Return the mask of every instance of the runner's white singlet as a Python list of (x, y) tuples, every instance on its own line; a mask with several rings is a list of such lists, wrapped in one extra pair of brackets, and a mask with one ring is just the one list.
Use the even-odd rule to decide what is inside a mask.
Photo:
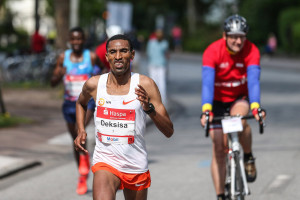
[(126, 173), (135, 173), (133, 174), (148, 172), (148, 167), (147, 154), (144, 137), (146, 122), (146, 116), (139, 101), (136, 98), (135, 89), (139, 83), (139, 74), (133, 72), (131, 75), (130, 89), (128, 95), (111, 95), (107, 94), (106, 85), (109, 73), (100, 76), (98, 83), (96, 102), (95, 119), (95, 127), (96, 144), (93, 157), (93, 165), (99, 162), (103, 162), (108, 164), (120, 171)]

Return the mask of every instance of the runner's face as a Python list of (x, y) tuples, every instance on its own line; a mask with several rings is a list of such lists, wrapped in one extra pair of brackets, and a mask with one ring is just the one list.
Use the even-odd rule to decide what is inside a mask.
[(130, 52), (130, 46), (128, 41), (126, 40), (118, 39), (120, 40), (113, 40), (109, 42), (107, 51), (106, 56), (107, 61), (109, 62), (112, 73), (116, 74), (117, 75), (121, 75), (130, 70), (130, 62), (134, 57), (134, 50)]
[(79, 52), (83, 50), (84, 38), (82, 33), (77, 31), (73, 31), (75, 32), (71, 32), (70, 36), (70, 40), (69, 41), (71, 45), (71, 47), (74, 52)]
[(236, 53), (240, 52), (242, 49), (246, 40), (246, 36), (244, 35), (225, 35), (224, 33), (224, 38), (226, 41), (227, 46), (229, 49), (230, 50)]

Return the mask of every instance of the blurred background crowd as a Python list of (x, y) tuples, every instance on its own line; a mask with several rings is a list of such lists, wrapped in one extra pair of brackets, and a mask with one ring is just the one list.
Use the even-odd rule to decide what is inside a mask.
[(260, 48), (262, 54), (266, 56), (297, 56), (300, 52), (300, 1), (296, 0), (194, 0), (143, 0), (121, 0), (117, 1), (97, 0), (1, 0), (0, 5), (0, 82), (36, 80), (41, 83), (49, 83), (49, 77), (55, 64), (58, 53), (68, 48), (68, 32), (71, 27), (81, 26), (87, 34), (86, 47), (93, 51), (106, 40), (106, 27), (117, 24), (133, 40), (135, 49), (143, 55), (146, 51), (148, 41), (155, 36), (155, 32), (158, 28), (163, 31), (164, 39), (168, 41), (170, 51), (180, 52), (202, 53), (210, 43), (221, 37), (223, 20), (231, 14), (238, 13), (246, 18), (250, 26), (250, 30), (247, 37)]

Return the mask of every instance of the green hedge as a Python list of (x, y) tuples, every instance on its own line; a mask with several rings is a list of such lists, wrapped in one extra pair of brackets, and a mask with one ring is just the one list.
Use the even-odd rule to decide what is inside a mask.
[(279, 35), (284, 49), (289, 52), (300, 52), (300, 7), (296, 8), (293, 8), (287, 9), (281, 12), (279, 18)]
[(209, 45), (216, 40), (221, 38), (222, 36), (222, 30), (218, 27), (211, 27), (203, 26), (196, 31), (195, 34), (187, 36), (183, 38), (183, 50), (189, 52), (203, 52), (207, 47)]
[(296, 22), (292, 25), (292, 37), (294, 41), (293, 43), (294, 47), (297, 52), (300, 52), (300, 20)]
[(3, 114), (0, 114), (0, 128), (10, 127), (15, 126), (21, 124), (29, 124), (33, 122), (32, 120), (22, 117), (11, 116), (7, 113)]

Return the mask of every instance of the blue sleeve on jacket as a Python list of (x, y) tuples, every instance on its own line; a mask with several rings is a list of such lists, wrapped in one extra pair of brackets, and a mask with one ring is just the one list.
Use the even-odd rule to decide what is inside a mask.
[(213, 104), (214, 92), (215, 71), (215, 69), (211, 67), (207, 66), (203, 66), (202, 69), (202, 105), (204, 105), (206, 103)]
[(247, 69), (247, 75), (248, 87), (249, 99), (250, 103), (251, 103), (255, 102), (260, 103), (260, 66), (256, 65), (249, 65)]

